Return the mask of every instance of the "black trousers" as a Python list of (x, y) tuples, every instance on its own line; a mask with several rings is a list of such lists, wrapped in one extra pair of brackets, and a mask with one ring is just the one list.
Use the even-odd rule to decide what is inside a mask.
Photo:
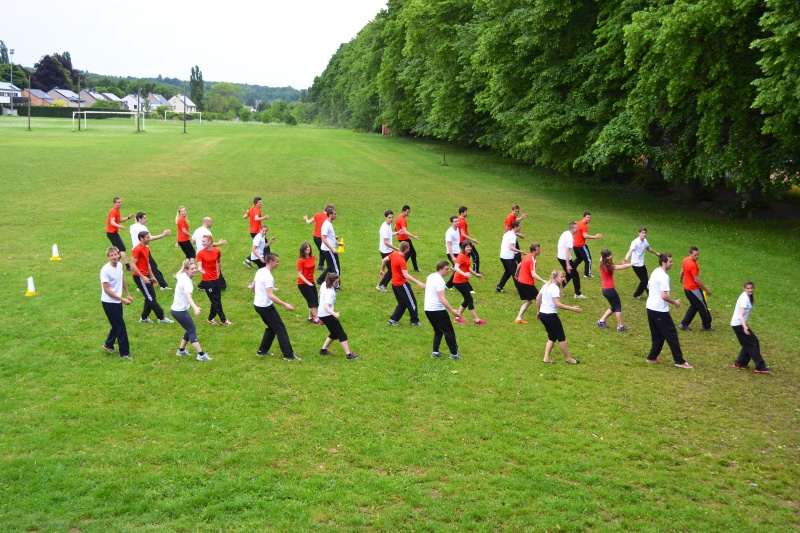
[(286, 328), (274, 304), (267, 307), (263, 307), (253, 306), (266, 326), (259, 349), (260, 351), (265, 353), (269, 351), (276, 336), (277, 336), (282, 355), (285, 356), (290, 356), (294, 353), (290, 342)]
[(505, 285), (509, 279), (513, 278), (516, 271), (517, 264), (515, 259), (504, 259), (502, 258), (500, 259), (504, 269), (504, 272), (497, 286), (502, 289)]
[(413, 244), (412, 239), (408, 238), (410, 239), (404, 241), (397, 239), (401, 242), (407, 242), (409, 245), (409, 258), (407, 258), (411, 261), (414, 270), (418, 270), (417, 255)]
[(440, 310), (438, 311), (425, 311), (425, 314), (431, 324), (434, 331), (433, 346), (433, 351), (438, 353), (442, 338), (444, 337), (451, 354), (458, 354), (458, 346), (456, 341), (456, 337), (452, 322), (448, 313), (446, 310)]
[[(251, 253), (252, 252), (248, 252), (245, 259), (246, 262), (249, 263), (252, 261), (250, 257)], [(250, 236), (250, 241), (252, 244), (252, 241), (258, 233), (252, 233), (251, 231)]]
[(461, 294), (463, 298), (463, 301), (460, 307), (470, 310), (474, 310), (474, 300), (471, 293), (473, 289), (470, 283), (468, 281), (463, 283), (454, 284), (454, 286)]
[(408, 309), (410, 317), (412, 323), (418, 323), (419, 321), (417, 304), (416, 299), (409, 283), (407, 282), (400, 286), (391, 285), (398, 304), (390, 318), (395, 321), (399, 321), (402, 317), (406, 309)]
[(577, 270), (578, 263), (574, 261), (570, 260), (570, 264), (572, 269), (571, 273), (567, 272), (566, 265), (566, 260), (558, 259), (565, 273), (565, 281), (562, 288), (566, 286), (570, 281), (573, 281), (576, 296), (581, 294), (581, 285), (580, 274)]
[[(379, 285), (384, 286), (382, 287), (387, 287), (391, 281), (392, 275), (391, 263), (389, 262), (387, 265), (387, 270), (380, 282)], [(381, 258), (383, 259), (387, 257), (391, 253), (386, 253), (380, 252)]]
[(153, 285), (149, 282), (144, 282), (140, 276), (133, 276), (134, 282), (144, 296), (144, 305), (141, 317), (143, 319), (147, 319), (152, 311), (154, 312), (159, 320), (164, 319), (164, 311), (158, 303)]
[(324, 263), (323, 252), (321, 247), (322, 243), (322, 241), (321, 237), (317, 237), (315, 236), (314, 235), (313, 240), (318, 249), (319, 255), (318, 267), (322, 267)]
[(321, 251), (326, 265), (326, 268), (316, 281), (316, 285), (320, 285), (324, 282), (326, 275), (330, 272), (334, 272), (341, 276), (338, 259), (338, 254), (328, 251)]
[[(449, 288), (453, 288), (453, 284), (454, 270), (453, 270), (450, 277), (446, 283), (446, 287)], [(455, 264), (450, 256), (450, 254), (446, 254), (446, 258), (454, 268)]]
[(683, 357), (678, 338), (677, 330), (669, 312), (659, 312), (647, 309), (648, 322), (651, 334), (652, 342), (651, 349), (647, 359), (651, 360), (655, 360), (661, 352), (665, 341), (670, 348), (675, 364), (683, 364), (685, 361)]
[(157, 264), (152, 254), (150, 254), (149, 261), (150, 268), (160, 287), (169, 287), (168, 283), (159, 269)]
[(683, 289), (690, 305), (681, 323), (685, 326), (689, 326), (696, 314), (700, 314), (702, 322), (702, 326), (705, 328), (710, 328), (711, 326), (712, 319), (705, 300), (705, 296), (700, 288), (693, 291)]
[(204, 291), (209, 299), (211, 309), (209, 313), (208, 320), (214, 320), (214, 318), (218, 316), (222, 322), (227, 321), (221, 302), (221, 295), (220, 280), (203, 281), (198, 285), (198, 288)]
[(641, 296), (645, 291), (649, 296), (649, 290), (647, 287), (649, 281), (648, 278), (648, 274), (646, 266), (644, 264), (641, 266), (633, 266), (634, 273), (635, 273), (639, 280), (639, 283), (635, 292), (633, 296), (636, 297)]
[(575, 247), (574, 250), (576, 258), (575, 264), (576, 266), (583, 262), (584, 262), (584, 275), (588, 276), (592, 276), (592, 259), (590, 251), (587, 244), (581, 247)]
[(101, 302), (105, 313), (111, 326), (108, 336), (104, 344), (108, 347), (113, 349), (115, 341), (119, 343), (119, 355), (124, 356), (130, 354), (128, 337), (126, 327), (123, 316), (123, 303), (115, 303)]
[(755, 362), (757, 370), (763, 370), (767, 368), (760, 351), (760, 342), (751, 328), (748, 328), (749, 335), (745, 334), (743, 326), (732, 326), (738, 340), (742, 348), (737, 359), (736, 363), (743, 366), (748, 365), (751, 359)]
[(477, 273), (481, 273), (480, 268), (480, 261), (479, 254), (474, 244), (473, 243), (472, 251), (470, 255), (473, 265), (473, 270)]

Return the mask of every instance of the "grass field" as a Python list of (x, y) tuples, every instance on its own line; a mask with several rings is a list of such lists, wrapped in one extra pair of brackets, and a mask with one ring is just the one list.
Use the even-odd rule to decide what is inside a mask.
[[(3, 531), (783, 531), (800, 529), (800, 404), (798, 400), (798, 282), (792, 273), (800, 262), (798, 226), (784, 221), (728, 221), (686, 202), (566, 180), (477, 153), (447, 149), (447, 166), (441, 166), (442, 145), (327, 129), (220, 123), (191, 124), (185, 136), (181, 124), (150, 121), (139, 135), (122, 119), (91, 123), (89, 131), (72, 132), (68, 121), (37, 119), (30, 133), (23, 118), (2, 117), (0, 124), (3, 211), (0, 257), (0, 526)], [(682, 347), (693, 371), (644, 363), (650, 340), (643, 303), (630, 298), (637, 282), (630, 269), (616, 275), (629, 333), (599, 330), (594, 324), (606, 308), (598, 277), (584, 282), (583, 314), (561, 312), (570, 348), (581, 365), (541, 364), (546, 333), (530, 312), (528, 325), (513, 324), (520, 302), (514, 291), (493, 293), (502, 270), (498, 255), (503, 220), (515, 202), (530, 216), (523, 224), (524, 243), (541, 242), (540, 274), (557, 267), (555, 248), (560, 233), (586, 210), (593, 212), (592, 230), (605, 235), (590, 245), (596, 260), (605, 246), (620, 260), (642, 224), (654, 249), (672, 252), (678, 264), (692, 244), (700, 249), (701, 276), (711, 289), (715, 333), (680, 332)], [(222, 299), (233, 328), (215, 328), (198, 320), (199, 339), (214, 360), (208, 364), (174, 356), (182, 330), (176, 325), (138, 324), (141, 295), (125, 310), (134, 362), (123, 361), (99, 349), (109, 328), (100, 305), (98, 274), (108, 246), (103, 223), (114, 195), (124, 198), (123, 214), (145, 210), (151, 232), (173, 229), (177, 206), (186, 205), (192, 230), (206, 215), (214, 217), (214, 237), (227, 239), (222, 261), (229, 288)], [(408, 229), (422, 237), (416, 246), (426, 276), (442, 257), (448, 218), (461, 204), (470, 207), (470, 232), (478, 239), (486, 280), (476, 283), (476, 305), (487, 326), (456, 326), (463, 361), (430, 359), (431, 328), (385, 325), (395, 303), (393, 295), (377, 293), (378, 229), (387, 207), (398, 212), (405, 202), (413, 207)], [(295, 287), (296, 250), (312, 233), (302, 220), (330, 201), (338, 208), (337, 232), (347, 240), (337, 309), (359, 361), (346, 362), (337, 343), (334, 358), (316, 356), (327, 332), (306, 322), (304, 301)], [(261, 195), (282, 264), (275, 274), (280, 296), (298, 307), (295, 313), (281, 311), (301, 363), (254, 356), (263, 328), (246, 287), (254, 272), (241, 264), (251, 240), (242, 213)], [(750, 320), (773, 374), (759, 375), (730, 368), (739, 346), (727, 323), (746, 278), (756, 281), (755, 306)], [(151, 249), (168, 278), (183, 258), (171, 237), (152, 243)], [(684, 300), (676, 267), (672, 272), (672, 291)], [(38, 296), (24, 297), (28, 276), (34, 277)], [(63, 261), (49, 261), (53, 243), (58, 244)], [(158, 299), (167, 310), (173, 293), (161, 291)], [(197, 295), (198, 304), (208, 311), (207, 297)], [(571, 284), (563, 301), (573, 304)], [(671, 311), (678, 322), (685, 309)]]

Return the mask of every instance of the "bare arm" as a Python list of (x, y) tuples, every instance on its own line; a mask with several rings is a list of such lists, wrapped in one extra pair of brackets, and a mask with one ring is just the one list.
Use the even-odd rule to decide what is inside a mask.
[(701, 280), (699, 276), (694, 275), (693, 277), (695, 282), (700, 288), (706, 292), (706, 294), (710, 296), (712, 294), (710, 290)]
[(185, 292), (185, 294), (187, 301), (190, 305), (194, 312), (195, 316), (199, 315), (201, 311), (201, 308), (197, 306), (193, 300), (193, 299), (190, 292)]
[(678, 300), (671, 298), (669, 292), (665, 291), (661, 291), (661, 296), (663, 300), (674, 305), (677, 309), (678, 308), (682, 305), (681, 304), (680, 300)]
[[(129, 293), (127, 298), (117, 294), (113, 292), (110, 288), (110, 282), (103, 282), (102, 284), (105, 294), (114, 299), (119, 301), (123, 304), (127, 305), (131, 303), (130, 295)], [(126, 293), (127, 291), (126, 285), (124, 286)]]
[(284, 302), (275, 296), (273, 287), (268, 287), (267, 292), (270, 300), (277, 304), (282, 306), (288, 310), (293, 312), (294, 308), (291, 304)]
[(750, 335), (750, 331), (747, 325), (746, 321), (745, 312), (745, 308), (743, 307), (739, 307), (738, 310), (741, 323), (743, 330), (746, 335)]
[(440, 302), (449, 311), (455, 316), (457, 317), (459, 316), (458, 311), (454, 309), (448, 301), (445, 296), (445, 291), (437, 291), (437, 296)]
[(553, 302), (556, 307), (561, 309), (568, 310), (580, 313), (583, 310), (578, 306), (568, 306), (560, 302), (560, 298), (558, 297), (553, 297)]
[(158, 240), (167, 236), (171, 234), (171, 230), (167, 229), (165, 231), (158, 235), (151, 235), (150, 241)]
[(406, 280), (411, 281), (417, 284), (420, 288), (424, 289), (426, 285), (422, 282), (414, 278), (414, 277), (409, 274), (408, 270), (404, 269), (403, 268), (402, 273), (403, 275)]

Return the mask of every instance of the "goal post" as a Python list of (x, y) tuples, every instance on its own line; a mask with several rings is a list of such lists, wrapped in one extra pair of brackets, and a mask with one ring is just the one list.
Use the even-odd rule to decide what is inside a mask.
[(79, 122), (79, 128), (80, 126), (81, 115), (83, 115), (84, 125), (84, 129), (88, 129), (87, 119), (89, 114), (116, 115), (125, 115), (132, 116), (135, 122), (137, 116), (141, 116), (142, 124), (142, 130), (146, 129), (145, 126), (145, 113), (142, 111), (109, 111), (105, 110), (101, 111), (86, 111), (83, 110), (79, 111), (72, 112), (72, 123), (73, 131), (75, 128), (75, 123), (76, 115)]

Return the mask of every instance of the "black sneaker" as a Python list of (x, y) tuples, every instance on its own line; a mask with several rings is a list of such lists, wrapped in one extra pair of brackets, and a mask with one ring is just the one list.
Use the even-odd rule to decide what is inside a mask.
[(326, 349), (322, 349), (319, 351), (319, 355), (328, 356), (333, 356), (334, 354), (328, 350)]
[(351, 352), (352, 353), (347, 354), (346, 357), (347, 360), (351, 360), (358, 359), (359, 357), (359, 355)]
[(438, 351), (434, 351), (431, 353), (431, 357), (433, 358), (437, 358), (442, 357), (442, 353)]
[(712, 326), (707, 327), (701, 326), (701, 331), (706, 331), (711, 332), (716, 331), (715, 328), (711, 327)]
[(419, 322), (412, 322), (411, 321), (410, 326), (416, 327), (420, 327), (423, 325)]
[(692, 331), (692, 330), (689, 326), (683, 325), (682, 323), (678, 325), (678, 328), (684, 331)]
[(294, 354), (290, 354), (292, 355), (284, 356), (283, 358), (284, 360), (291, 361), (300, 361), (301, 359)]
[(495, 292), (501, 293), (505, 293), (505, 290), (499, 286), (495, 288)]
[(270, 356), (274, 355), (273, 353), (259, 350), (256, 353), (257, 356), (261, 357), (266, 356)]

